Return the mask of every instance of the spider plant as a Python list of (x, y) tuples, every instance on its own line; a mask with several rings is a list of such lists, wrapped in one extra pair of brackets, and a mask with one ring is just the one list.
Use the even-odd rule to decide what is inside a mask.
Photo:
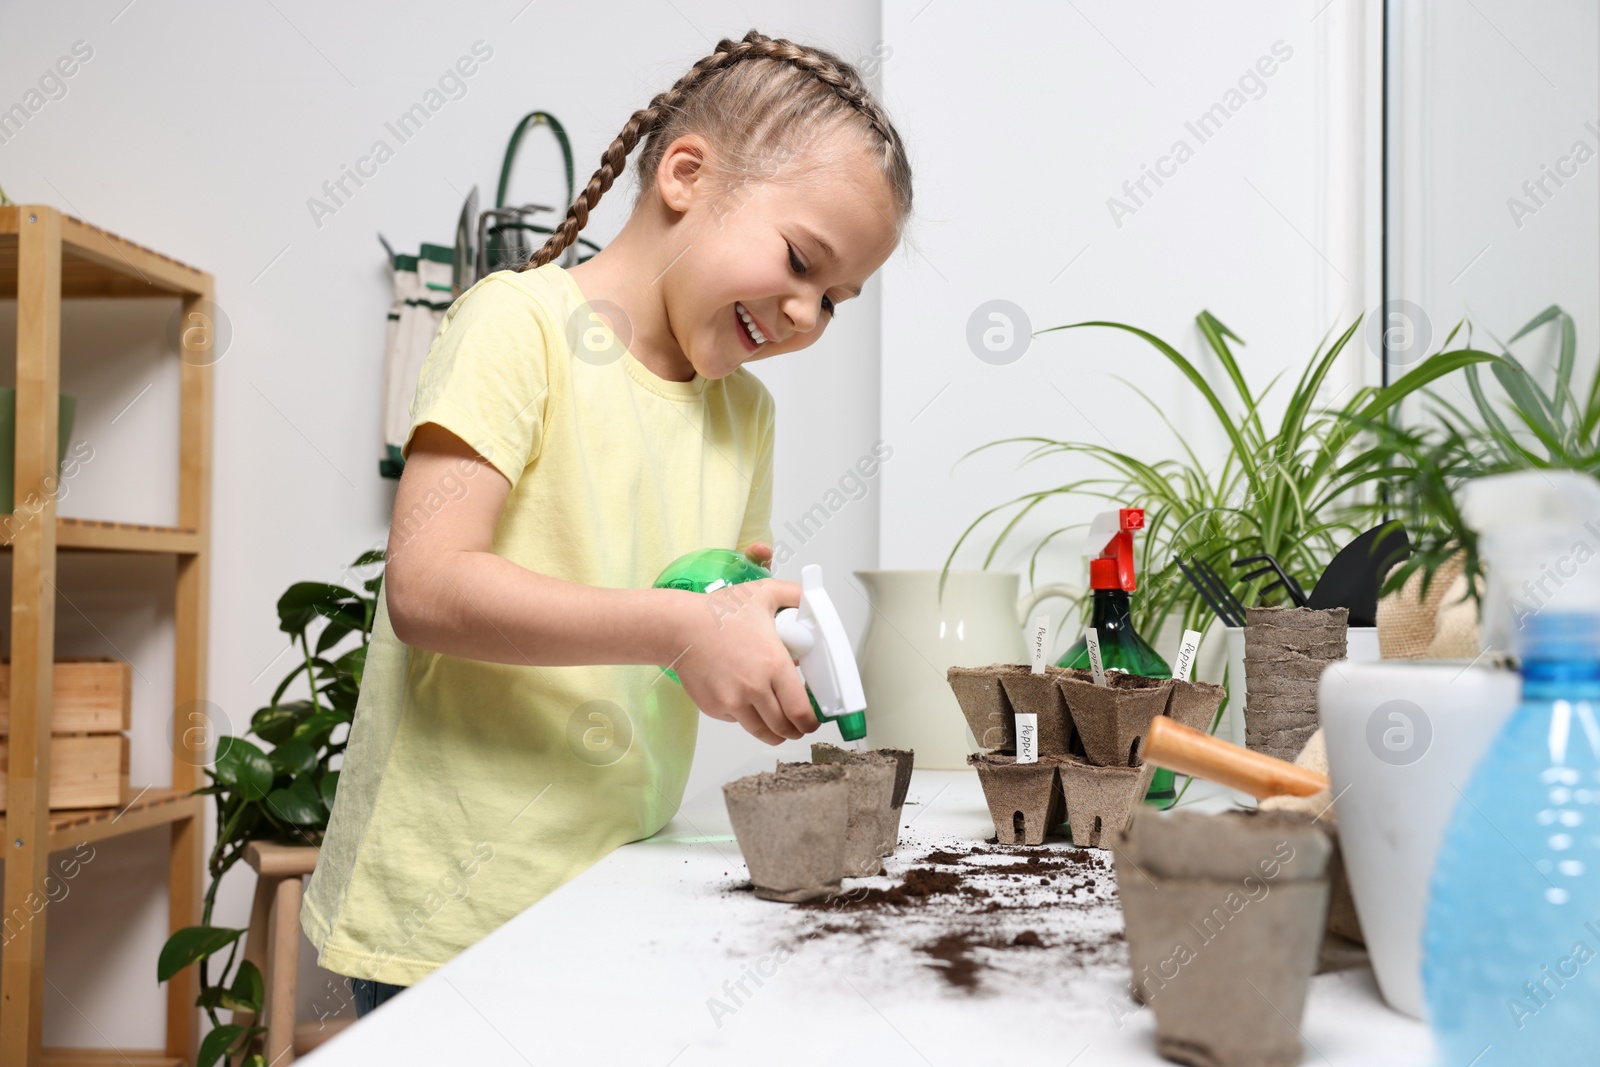
[[(1269, 553), (1309, 587), (1338, 549), (1360, 531), (1355, 516), (1336, 506), (1356, 478), (1347, 463), (1360, 429), (1385, 417), (1400, 400), (1451, 371), (1498, 358), (1469, 348), (1433, 355), (1388, 388), (1358, 387), (1338, 407), (1319, 407), (1317, 400), (1333, 367), (1359, 329), (1359, 318), (1329, 343), (1325, 336), (1295, 384), (1281, 418), (1272, 426), (1261, 414), (1277, 376), (1258, 392), (1246, 379), (1232, 346), (1244, 343), (1209, 311), (1202, 311), (1194, 321), (1225, 374), (1221, 392), (1191, 360), (1169, 343), (1142, 329), (1116, 322), (1085, 322), (1039, 330), (1039, 335), (1065, 329), (1108, 328), (1132, 334), (1152, 345), (1187, 381), (1212, 414), (1230, 446), (1222, 462), (1204, 462), (1180, 436), (1181, 456), (1153, 460), (1099, 444), (1042, 437), (1012, 437), (982, 445), (963, 456), (1007, 444), (1032, 444), (1018, 467), (1057, 454), (1084, 455), (1099, 464), (1098, 474), (1030, 492), (986, 510), (962, 533), (946, 560), (940, 588), (957, 552), (980, 524), (1006, 509), (1017, 509), (992, 543), (983, 564), (987, 568), (1020, 522), (1038, 506), (1059, 496), (1088, 496), (1118, 507), (1143, 507), (1147, 525), (1139, 543), (1140, 594), (1134, 601), (1135, 627), (1152, 638), (1174, 614), (1186, 628), (1204, 630), (1211, 619), (1207, 605), (1182, 576), (1174, 557), (1199, 557), (1230, 578), (1234, 559)], [(1236, 589), (1245, 604), (1271, 603), (1285, 594), (1263, 594), (1264, 578)], [(1057, 536), (1082, 527), (1078, 524), (1053, 529), (1032, 549), (1027, 576), (1033, 582), (1040, 552)], [(1118, 377), (1172, 429), (1161, 406), (1127, 380)]]

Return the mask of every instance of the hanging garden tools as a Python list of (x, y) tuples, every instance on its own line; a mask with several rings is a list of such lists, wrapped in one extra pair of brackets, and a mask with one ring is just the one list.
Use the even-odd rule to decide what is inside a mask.
[(453, 252), (452, 287), (456, 295), (464, 292), (481, 273), (476, 264), (478, 241), (476, 234), (478, 207), (478, 188), (475, 184), (469, 192), (458, 219)]
[[(551, 230), (523, 223), (525, 216), (539, 212), (554, 212), (556, 208), (546, 205), (529, 204), (519, 207), (487, 209), (480, 213), (478, 219), (475, 264), (475, 277), (481, 277), (495, 270), (512, 269), (531, 259), (536, 249), (528, 236), (530, 229), (547, 235)], [(570, 266), (574, 248), (569, 246), (562, 266)], [(491, 264), (491, 245), (495, 259)]]
[(1261, 554), (1240, 559), (1233, 562), (1232, 566), (1236, 569), (1256, 563), (1264, 564), (1259, 568), (1242, 577), (1241, 581), (1250, 582), (1270, 574), (1276, 574), (1278, 580), (1267, 585), (1261, 590), (1262, 596), (1276, 588), (1282, 588), (1296, 607), (1307, 607), (1307, 597), (1300, 585), (1293, 576), (1286, 573), (1275, 557), (1269, 554)]
[(456, 295), (452, 291), (452, 249), (446, 246), (423, 243), (416, 254), (391, 253), (390, 271), (393, 283), (393, 297), (387, 316), (382, 394), (382, 427), (385, 451), (378, 463), (382, 477), (399, 478), (405, 466), (402, 448), (410, 429), (410, 407), (422, 366), (438, 328)]
[[(387, 318), (383, 379), (381, 387), (384, 451), (378, 467), (383, 477), (399, 478), (405, 466), (400, 448), (410, 429), (410, 408), (422, 364), (445, 313), (459, 296), (489, 272), (525, 265), (555, 228), (531, 223), (529, 216), (547, 212), (560, 218), (564, 208), (540, 204), (506, 205), (512, 163), (525, 131), (533, 125), (549, 125), (562, 151), (567, 205), (573, 203), (575, 187), (571, 145), (561, 124), (547, 112), (537, 111), (525, 115), (515, 128), (503, 158), (494, 207), (481, 210), (479, 188), (474, 184), (459, 211), (452, 246), (422, 244), (416, 254), (397, 253), (381, 235), (394, 288)], [(567, 248), (560, 264), (566, 267), (581, 263), (600, 250), (600, 246), (581, 237)], [(580, 247), (592, 251), (580, 255)]]
[[(468, 197), (457, 225), (455, 259), (457, 266), (454, 283), (457, 296), (483, 276), (498, 270), (517, 268), (528, 262), (556, 228), (531, 222), (529, 216), (541, 213), (554, 213), (556, 226), (564, 217), (564, 209), (542, 204), (508, 205), (506, 201), (512, 165), (526, 130), (533, 126), (548, 125), (562, 150), (567, 206), (575, 199), (574, 163), (570, 143), (562, 124), (547, 112), (537, 111), (526, 114), (514, 129), (504, 156), (493, 208), (479, 209), (476, 186)], [(581, 236), (566, 248), (560, 262), (565, 268), (588, 260), (601, 246)]]

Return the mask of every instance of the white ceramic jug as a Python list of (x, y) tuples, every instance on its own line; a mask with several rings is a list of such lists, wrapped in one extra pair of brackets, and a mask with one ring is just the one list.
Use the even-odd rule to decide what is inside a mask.
[[(1039, 602), (1052, 595), (1075, 599), (1082, 591), (1064, 583), (1051, 583), (1018, 597), (1020, 575), (1014, 572), (955, 570), (948, 572), (941, 601), (938, 591), (940, 570), (878, 570), (854, 570), (866, 590), (871, 611), (857, 654), (867, 707), (868, 741), (873, 747), (913, 748), (918, 769), (965, 769), (968, 753), (979, 750), (945, 677), (948, 667), (1024, 662), (1027, 647), (1023, 632)], [(1059, 628), (1052, 624), (1052, 640)]]

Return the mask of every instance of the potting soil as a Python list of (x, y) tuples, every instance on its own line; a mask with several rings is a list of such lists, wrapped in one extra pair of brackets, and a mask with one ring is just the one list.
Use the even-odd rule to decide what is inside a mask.
[[(847, 879), (840, 895), (791, 908), (787, 947), (796, 952), (813, 942), (830, 954), (849, 958), (852, 974), (892, 973), (910, 968), (937, 976), (938, 986), (959, 995), (1000, 995), (1026, 987), (1030, 995), (1070, 996), (1074, 984), (1093, 977), (1095, 986), (1125, 980), (1128, 960), (1110, 853), (1074, 848), (1065, 837), (1053, 836), (1042, 847), (955, 840), (904, 843), (887, 877)], [(747, 882), (728, 886), (730, 892), (747, 891)]]

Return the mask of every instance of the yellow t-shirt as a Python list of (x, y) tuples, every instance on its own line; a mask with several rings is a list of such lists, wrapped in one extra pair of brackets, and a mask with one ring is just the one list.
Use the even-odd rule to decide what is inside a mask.
[[(698, 711), (677, 684), (652, 665), (531, 666), (452, 657), (406, 646), (396, 638), (380, 596), (334, 809), (301, 914), (322, 966), (340, 974), (398, 984), (415, 982), (616, 848), (659, 831), (680, 804), (696, 739)], [(533, 571), (596, 587), (648, 588), (669, 562), (692, 550), (770, 542), (774, 405), (768, 390), (744, 367), (719, 380), (662, 381), (632, 356), (602, 319), (591, 314), (574, 279), (556, 263), (535, 270), (492, 273), (467, 290), (448, 310), (423, 365), (411, 411), (412, 427), (436, 422), (469, 443), (513, 486), (496, 526), (491, 551)], [(469, 477), (444, 479), (425, 510), (473, 489)], [(427, 513), (394, 520), (426, 523)]]

